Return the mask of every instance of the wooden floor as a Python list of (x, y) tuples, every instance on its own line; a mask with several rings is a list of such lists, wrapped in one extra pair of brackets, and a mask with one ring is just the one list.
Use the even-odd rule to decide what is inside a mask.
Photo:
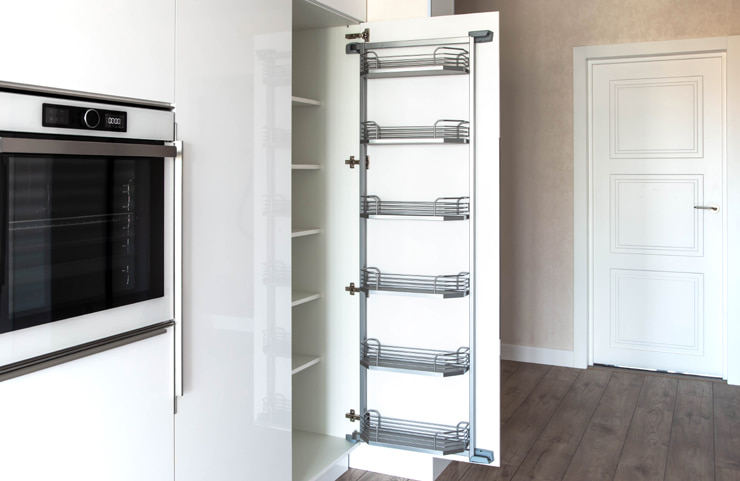
[[(703, 379), (601, 368), (582, 370), (506, 361), (502, 361), (501, 416), (502, 468), (497, 468), (453, 462), (437, 481), (630, 481), (657, 480), (674, 481), (740, 481), (740, 387)], [(340, 481), (407, 481), (402, 479), (351, 469)]]

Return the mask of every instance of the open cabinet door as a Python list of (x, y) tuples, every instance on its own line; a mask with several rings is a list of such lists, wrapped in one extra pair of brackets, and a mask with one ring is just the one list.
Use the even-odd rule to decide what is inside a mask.
[[(500, 466), (499, 207), (499, 78), (498, 13), (489, 13), (363, 24), (293, 33), (293, 96), (321, 98), (318, 107), (293, 110), (293, 162), (319, 162), (322, 169), (317, 177), (293, 177), (293, 222), (322, 226), (317, 242), (293, 243), (293, 288), (305, 289), (315, 284), (322, 297), (314, 307), (293, 314), (293, 353), (313, 350), (322, 361), (316, 369), (293, 379), (294, 464), (296, 459), (296, 432), (322, 433), (336, 440), (345, 437), (357, 447), (349, 454), (349, 466), (421, 481), (435, 479), (451, 460)], [(365, 33), (370, 35), (348, 40), (345, 35)]]

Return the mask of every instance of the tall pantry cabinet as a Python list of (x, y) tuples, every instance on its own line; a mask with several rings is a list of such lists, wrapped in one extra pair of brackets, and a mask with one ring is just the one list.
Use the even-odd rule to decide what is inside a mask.
[(485, 13), (293, 31), (292, 72), (292, 394), (293, 481), (336, 479), (349, 466), (415, 479), (434, 479), (451, 459), (499, 466), (499, 230), (498, 162), (499, 122), (498, 13)]

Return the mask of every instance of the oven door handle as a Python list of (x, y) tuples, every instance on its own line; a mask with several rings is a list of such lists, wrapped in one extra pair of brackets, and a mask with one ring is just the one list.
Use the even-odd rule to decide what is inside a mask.
[(173, 145), (118, 143), (37, 139), (9, 137), (1, 137), (0, 142), (0, 153), (11, 154), (67, 155), (114, 157), (139, 157), (172, 158), (177, 157), (177, 148)]

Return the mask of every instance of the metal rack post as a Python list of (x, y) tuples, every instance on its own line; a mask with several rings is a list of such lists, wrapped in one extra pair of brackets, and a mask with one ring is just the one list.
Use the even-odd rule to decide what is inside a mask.
[[(364, 198), (367, 194), (367, 167), (366, 163), (367, 153), (367, 143), (358, 142), (360, 146), (359, 183), (360, 181), (359, 189), (360, 199)], [(359, 240), (360, 242), (360, 253), (359, 257), (360, 263), (359, 273), (364, 272), (367, 267), (367, 218), (359, 216), (360, 222)], [(367, 292), (360, 292), (360, 343), (363, 343), (367, 338)], [(364, 125), (367, 120), (367, 77), (360, 75), (360, 125)], [(367, 371), (359, 364), (360, 378), (360, 414), (364, 413), (368, 410), (367, 401)], [(366, 48), (361, 44), (363, 54)]]

